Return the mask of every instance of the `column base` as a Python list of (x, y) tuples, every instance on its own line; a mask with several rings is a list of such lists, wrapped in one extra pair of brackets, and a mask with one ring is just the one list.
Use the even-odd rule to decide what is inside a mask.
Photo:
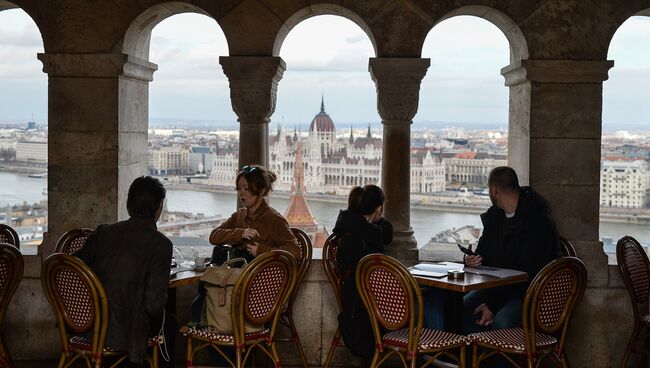
[(419, 258), (419, 254), (417, 246), (417, 241), (413, 235), (414, 233), (412, 229), (405, 231), (394, 231), (393, 241), (386, 247), (386, 254), (397, 259), (404, 265), (408, 267), (418, 263)]

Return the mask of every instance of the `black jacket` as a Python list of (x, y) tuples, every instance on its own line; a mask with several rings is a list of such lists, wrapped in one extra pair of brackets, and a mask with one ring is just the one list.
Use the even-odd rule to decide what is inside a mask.
[(518, 298), (523, 299), (528, 285), (544, 266), (560, 256), (560, 247), (556, 225), (550, 214), (550, 204), (530, 187), (521, 187), (519, 201), (509, 230), (502, 235), (503, 244), (499, 244), (499, 232), (502, 224), (505, 219), (505, 211), (495, 206), (491, 206), (481, 217), (484, 229), (475, 252), (483, 258), (482, 265), (523, 271), (528, 273), (529, 279), (528, 284), (521, 284), (492, 289), (488, 298), (485, 302), (489, 309), (495, 314), (510, 298)]
[(109, 314), (109, 323), (105, 345), (114, 349), (128, 350), (130, 362), (141, 363), (145, 356), (148, 338), (156, 335), (161, 328), (169, 281), (172, 251), (172, 243), (162, 233), (158, 232), (153, 220), (131, 218), (127, 220), (108, 225), (100, 225), (87, 240), (83, 248), (74, 254), (90, 267), (95, 272), (102, 283), (108, 298)]
[(374, 352), (374, 338), (367, 312), (357, 291), (355, 277), (356, 269), (359, 262), (365, 255), (373, 253), (384, 253), (384, 245), (391, 243), (393, 236), (393, 229), (391, 224), (383, 218), (378, 223), (368, 223), (364, 217), (344, 209), (339, 214), (333, 232), (340, 238), (337, 253), (337, 260), (339, 264), (339, 270), (342, 281), (342, 293), (343, 309), (338, 317), (342, 335), (345, 344), (352, 353), (367, 359), (371, 359)]

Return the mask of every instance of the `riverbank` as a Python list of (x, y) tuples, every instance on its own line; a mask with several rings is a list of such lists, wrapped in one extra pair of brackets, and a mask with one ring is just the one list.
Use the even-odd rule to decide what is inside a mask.
[(42, 174), (47, 172), (47, 164), (24, 163), (10, 162), (0, 162), (0, 172), (4, 172), (12, 174), (23, 174), (27, 175), (34, 174)]

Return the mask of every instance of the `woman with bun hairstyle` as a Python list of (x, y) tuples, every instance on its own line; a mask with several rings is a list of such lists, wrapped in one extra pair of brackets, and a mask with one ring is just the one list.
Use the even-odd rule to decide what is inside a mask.
[(383, 207), (385, 196), (381, 188), (375, 185), (367, 185), (363, 187), (356, 187), (351, 190), (348, 200), (348, 208), (339, 213), (333, 232), (339, 239), (337, 258), (342, 285), (342, 296), (343, 308), (338, 317), (344, 343), (352, 353), (368, 360), (372, 358), (374, 351), (374, 338), (367, 312), (357, 291), (355, 280), (356, 269), (359, 262), (365, 255), (373, 253), (384, 253), (384, 246), (393, 241), (393, 226), (383, 217)]
[(252, 165), (243, 167), (236, 177), (236, 191), (243, 207), (238, 209), (229, 219), (212, 231), (209, 239), (211, 244), (218, 245), (229, 244), (246, 252), (253, 257), (274, 249), (281, 249), (287, 251), (296, 257), (300, 257), (300, 250), (298, 242), (292, 232), (286, 219), (279, 213), (268, 205), (266, 198), (272, 190), (272, 185), (276, 180), (276, 175), (262, 166)]

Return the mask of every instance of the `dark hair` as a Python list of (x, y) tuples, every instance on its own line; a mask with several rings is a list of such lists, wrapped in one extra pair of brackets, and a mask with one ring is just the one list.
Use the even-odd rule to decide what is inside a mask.
[(129, 189), (127, 201), (127, 208), (129, 216), (139, 218), (154, 219), (157, 211), (159, 208), (166, 195), (166, 190), (159, 180), (150, 176), (142, 176), (135, 179), (132, 183)]
[(382, 206), (385, 200), (385, 194), (379, 186), (370, 184), (363, 187), (354, 187), (350, 192), (348, 199), (348, 210), (355, 212), (361, 215), (371, 215), (378, 207)]
[(517, 174), (513, 168), (506, 166), (500, 166), (492, 169), (489, 175), (488, 182), (489, 187), (493, 186), (500, 189), (500, 190), (513, 192), (520, 190)]
[(254, 194), (257, 195), (267, 196), (272, 190), (272, 185), (276, 180), (276, 175), (272, 172), (264, 167), (259, 165), (245, 165), (236, 177), (236, 183), (239, 181), (240, 177), (244, 177), (249, 186), (250, 191)]

